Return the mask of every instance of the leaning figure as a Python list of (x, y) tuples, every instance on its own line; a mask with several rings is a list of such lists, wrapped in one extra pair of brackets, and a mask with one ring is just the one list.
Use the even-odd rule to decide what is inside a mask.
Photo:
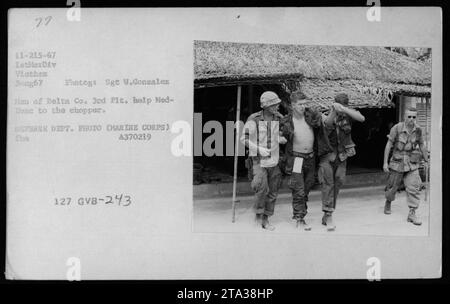
[(316, 165), (315, 158), (318, 152), (318, 148), (316, 139), (319, 132), (323, 132), (322, 115), (318, 108), (311, 107), (311, 101), (303, 92), (297, 91), (290, 94), (291, 108), (291, 112), (282, 119), (281, 126), (281, 134), (287, 141), (283, 163), (284, 172), (289, 176), (288, 181), (288, 185), (292, 193), (292, 202), (293, 218), (296, 222), (296, 226), (301, 228), (307, 231), (312, 230), (305, 219), (308, 207), (307, 205), (309, 193), (315, 182), (315, 169)]
[(334, 231), (336, 227), (333, 220), (332, 215), (336, 207), (337, 198), (339, 191), (344, 183), (346, 174), (347, 158), (356, 155), (355, 145), (351, 137), (352, 121), (364, 122), (366, 118), (358, 111), (348, 107), (349, 101), (348, 95), (344, 93), (340, 93), (335, 96), (335, 101), (332, 106), (330, 113), (323, 118), (324, 122), (324, 133), (318, 140), (320, 161), (319, 166), (318, 177), (321, 184), (322, 198), (322, 209), (324, 213), (322, 220), (322, 224), (326, 226), (328, 231)]

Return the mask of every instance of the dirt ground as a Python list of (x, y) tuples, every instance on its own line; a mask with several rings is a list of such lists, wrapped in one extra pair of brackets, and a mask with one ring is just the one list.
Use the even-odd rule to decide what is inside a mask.
[(287, 193), (279, 194), (275, 209), (275, 213), (270, 219), (271, 223), (277, 228), (273, 231), (266, 231), (254, 222), (253, 196), (238, 196), (236, 205), (235, 222), (232, 222), (232, 198), (221, 198), (194, 200), (193, 221), (194, 232), (221, 232), (228, 233), (232, 232), (277, 233), (329, 234), (348, 235), (410, 236), (427, 236), (429, 229), (429, 201), (425, 199), (425, 191), (422, 191), (422, 202), (416, 213), (418, 217), (422, 222), (422, 226), (416, 226), (406, 221), (408, 210), (405, 191), (398, 193), (396, 199), (392, 204), (392, 215), (383, 214), (384, 200), (383, 186), (346, 189), (341, 190), (338, 198), (336, 210), (333, 215), (336, 230), (329, 233), (321, 223), (321, 218), (323, 214), (321, 210), (320, 191), (314, 191), (310, 193), (308, 208), (308, 214), (305, 219), (312, 228), (311, 232), (296, 228), (296, 223), (292, 218), (291, 194)]

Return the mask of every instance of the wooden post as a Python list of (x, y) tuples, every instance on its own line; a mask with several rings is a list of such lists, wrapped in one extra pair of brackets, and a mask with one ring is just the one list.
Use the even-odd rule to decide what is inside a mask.
[(236, 132), (235, 143), (234, 164), (233, 189), (232, 206), (232, 221), (234, 224), (235, 220), (236, 197), (237, 175), (238, 155), (239, 151), (239, 147), (240, 137), (239, 139), (240, 132), (239, 128), (240, 124), (239, 125), (240, 117), (241, 96), (241, 92), (242, 88), (241, 85), (238, 85), (237, 90), (237, 96), (236, 117)]

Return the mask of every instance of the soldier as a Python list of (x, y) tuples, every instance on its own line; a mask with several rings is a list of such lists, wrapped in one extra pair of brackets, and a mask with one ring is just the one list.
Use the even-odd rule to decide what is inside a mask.
[(311, 104), (306, 95), (298, 91), (292, 93), (290, 96), (292, 111), (282, 119), (281, 128), (282, 135), (288, 140), (285, 150), (284, 171), (289, 176), (288, 185), (292, 192), (293, 219), (297, 221), (297, 227), (301, 227), (308, 232), (311, 228), (304, 219), (307, 213), (307, 207), (308, 195), (315, 182), (315, 153), (317, 153), (317, 145), (315, 141), (316, 134), (321, 131), (322, 122), (321, 117), (321, 113), (317, 110), (307, 105)]
[[(385, 193), (386, 200), (384, 210), (384, 214), (391, 214), (391, 202), (395, 200), (395, 195), (402, 181), (402, 179), (405, 186), (408, 206), (409, 206), (409, 213), (406, 221), (417, 225), (421, 225), (421, 221), (416, 217), (415, 210), (419, 207), (420, 199), (419, 195), (420, 193), (421, 179), (418, 171), (421, 158), (423, 157), (424, 161), (428, 163), (428, 155), (425, 147), (421, 128), (416, 124), (417, 110), (411, 107), (405, 113), (405, 117), (404, 122), (400, 122), (393, 126), (388, 136), (388, 140), (385, 147), (383, 169), (385, 172), (389, 172), (388, 182)], [(392, 147), (394, 148), (392, 156), (388, 165), (388, 158)]]
[(324, 124), (325, 136), (320, 136), (318, 139), (320, 163), (319, 164), (318, 178), (322, 188), (322, 209), (324, 213), (322, 220), (322, 224), (327, 226), (327, 231), (335, 231), (335, 226), (332, 219), (332, 214), (335, 210), (337, 197), (340, 189), (345, 181), (346, 169), (346, 162), (347, 158), (356, 155), (355, 146), (351, 137), (352, 121), (355, 120), (360, 122), (364, 122), (365, 118), (356, 110), (347, 107), (349, 100), (347, 94), (341, 93), (336, 96), (330, 113), (323, 118)]
[(274, 209), (279, 187), (282, 180), (282, 174), (279, 167), (279, 143), (283, 144), (286, 143), (286, 139), (279, 136), (279, 122), (283, 117), (278, 111), (279, 105), (281, 101), (275, 92), (267, 91), (261, 95), (260, 99), (261, 111), (251, 114), (248, 118), (244, 128), (244, 133), (241, 139), (249, 149), (249, 157), (246, 161), (247, 167), (251, 176), (251, 186), (255, 193), (255, 201), (256, 221), (265, 229), (272, 231), (276, 228), (268, 222), (269, 217), (273, 215)]

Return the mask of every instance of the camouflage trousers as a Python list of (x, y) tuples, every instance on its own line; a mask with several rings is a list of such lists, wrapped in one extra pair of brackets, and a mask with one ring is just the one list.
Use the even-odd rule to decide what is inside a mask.
[(403, 180), (405, 186), (407, 201), (408, 206), (415, 209), (419, 207), (420, 201), (420, 191), (421, 181), (418, 169), (406, 172), (399, 172), (391, 169), (389, 173), (387, 184), (385, 190), (385, 194), (386, 200), (391, 201), (391, 202), (395, 200), (395, 196)]

